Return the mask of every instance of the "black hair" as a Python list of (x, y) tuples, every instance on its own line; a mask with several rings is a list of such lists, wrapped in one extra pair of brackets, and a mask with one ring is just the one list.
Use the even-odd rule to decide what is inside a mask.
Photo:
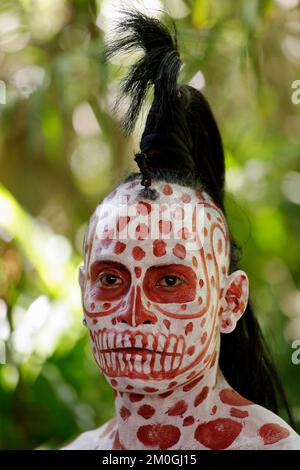
[[(172, 32), (158, 20), (147, 16), (135, 10), (123, 10), (124, 17), (116, 29), (122, 37), (108, 44), (106, 50), (106, 60), (121, 50), (131, 52), (138, 48), (143, 49), (145, 53), (131, 68), (122, 83), (120, 99), (126, 95), (130, 97), (130, 106), (122, 121), (123, 128), (127, 136), (133, 129), (149, 88), (154, 87), (154, 96), (140, 143), (140, 151), (135, 158), (142, 173), (132, 173), (124, 182), (135, 179), (142, 174), (142, 183), (145, 187), (144, 197), (155, 198), (155, 194), (149, 192), (152, 178), (176, 183), (196, 189), (205, 190), (223, 212), (226, 218), (224, 202), (225, 168), (223, 144), (215, 118), (207, 101), (201, 92), (186, 84), (178, 85), (178, 76), (181, 65), (181, 60), (178, 52), (176, 27), (172, 19)], [(219, 362), (222, 372), (232, 387), (248, 399), (277, 413), (280, 405), (284, 408), (293, 427), (294, 421), (279, 377), (250, 302), (233, 332), (228, 335), (221, 335), (221, 345)], [(231, 235), (231, 252), (230, 273), (238, 269), (238, 247)]]

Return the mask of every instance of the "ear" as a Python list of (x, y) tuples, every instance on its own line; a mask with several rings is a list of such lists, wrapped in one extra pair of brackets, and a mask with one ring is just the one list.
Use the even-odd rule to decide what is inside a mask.
[(86, 276), (85, 275), (85, 271), (84, 266), (80, 266), (79, 269), (78, 275), (78, 279), (80, 286), (82, 292), (83, 292), (84, 284)]
[(221, 333), (230, 333), (235, 329), (237, 321), (241, 318), (247, 306), (249, 293), (249, 283), (248, 278), (245, 272), (238, 270), (228, 276), (225, 282), (222, 298), (220, 304), (221, 304), (219, 312), (220, 318), (220, 329)]
[[(79, 268), (78, 275), (79, 284), (81, 289), (81, 293), (82, 303), (83, 301), (84, 289), (84, 285), (86, 277), (85, 272), (84, 266), (80, 266)], [(83, 315), (83, 317), (82, 321), (84, 326), (86, 326), (87, 322), (86, 321), (85, 315)]]

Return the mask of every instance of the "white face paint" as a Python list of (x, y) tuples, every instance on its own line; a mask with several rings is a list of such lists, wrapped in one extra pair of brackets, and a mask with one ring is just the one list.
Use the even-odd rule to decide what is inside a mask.
[[(231, 331), (245, 308), (247, 296), (247, 278), (242, 272), (237, 283), (227, 277), (229, 262), (229, 241), (227, 225), (222, 213), (207, 194), (180, 185), (154, 181), (152, 186), (160, 195), (154, 202), (138, 196), (141, 189), (140, 180), (130, 183), (122, 184), (97, 207), (90, 221), (85, 240), (85, 277), (82, 283), (84, 318), (89, 331), (93, 353), (99, 367), (113, 386), (116, 377), (119, 390), (131, 390), (136, 393), (161, 392), (198, 377), (215, 363), (217, 356), (220, 331)], [(224, 310), (229, 301), (233, 307), (229, 313)]]

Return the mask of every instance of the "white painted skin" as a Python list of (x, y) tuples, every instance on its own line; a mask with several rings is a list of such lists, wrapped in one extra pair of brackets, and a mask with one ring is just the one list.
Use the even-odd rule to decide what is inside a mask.
[[(122, 184), (97, 207), (91, 219), (85, 238), (85, 261), (80, 273), (85, 324), (89, 331), (93, 354), (100, 369), (114, 389), (116, 398), (116, 417), (98, 429), (83, 434), (64, 449), (276, 449), (300, 449), (300, 438), (287, 423), (270, 411), (243, 398), (230, 387), (218, 366), (220, 335), (230, 333), (245, 310), (248, 299), (248, 279), (243, 270), (228, 274), (230, 255), (228, 229), (223, 215), (207, 194), (177, 184), (154, 181), (152, 187), (160, 195), (154, 202), (140, 197), (140, 179), (131, 183)], [(152, 284), (154, 272), (181, 277), (180, 286), (165, 286), (165, 280)], [(120, 291), (115, 296), (116, 286), (102, 285), (104, 277), (109, 271), (116, 276)], [(141, 353), (111, 351), (121, 347), (145, 348)], [(173, 271), (164, 271), (171, 264)]]

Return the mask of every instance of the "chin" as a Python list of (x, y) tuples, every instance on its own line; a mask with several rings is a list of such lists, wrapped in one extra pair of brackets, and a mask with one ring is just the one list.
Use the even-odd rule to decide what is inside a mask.
[(144, 394), (149, 393), (157, 394), (166, 392), (199, 376), (203, 368), (198, 365), (197, 369), (193, 368), (191, 358), (186, 356), (176, 361), (176, 357), (165, 357), (161, 354), (151, 354), (144, 352), (122, 354), (122, 358), (119, 353), (114, 353), (110, 355), (110, 359), (106, 358), (104, 354), (95, 355), (95, 359), (102, 373), (113, 387), (115, 389), (122, 392), (128, 392)]

